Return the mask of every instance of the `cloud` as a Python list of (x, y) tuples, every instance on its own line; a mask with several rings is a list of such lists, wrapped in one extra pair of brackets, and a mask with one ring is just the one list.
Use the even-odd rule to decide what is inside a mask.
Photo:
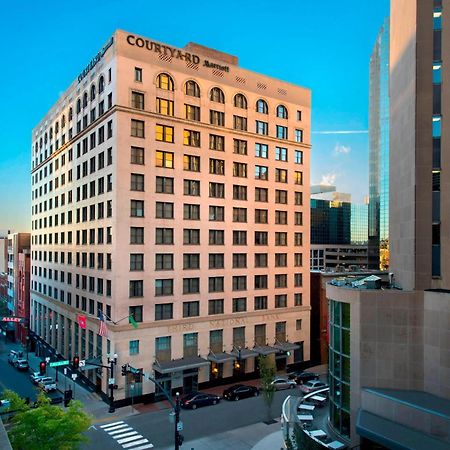
[(336, 173), (330, 172), (332, 173), (323, 174), (320, 183), (321, 185), (325, 185), (329, 186), (331, 185), (335, 185), (336, 177), (337, 177)]
[(335, 155), (348, 154), (351, 152), (351, 148), (352, 147), (339, 144), (336, 144), (335, 148), (334, 149), (334, 153)]
[(325, 134), (323, 135), (332, 134), (367, 134), (368, 132), (368, 130), (330, 130), (328, 131), (313, 131), (312, 134)]

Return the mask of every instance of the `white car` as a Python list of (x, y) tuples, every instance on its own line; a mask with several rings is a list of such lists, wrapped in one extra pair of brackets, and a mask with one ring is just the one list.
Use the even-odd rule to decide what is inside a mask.
[(46, 378), (42, 378), (39, 382), (39, 387), (45, 391), (46, 392), (48, 392), (56, 390), (56, 383), (53, 379), (49, 377), (44, 377)]
[(37, 385), (41, 379), (46, 378), (48, 377), (45, 375), (41, 375), (40, 372), (33, 372), (30, 376), (30, 378), (33, 384)]
[(271, 384), (275, 387), (276, 390), (291, 389), (295, 389), (297, 385), (295, 381), (296, 380), (292, 380), (284, 378), (277, 378), (273, 380)]

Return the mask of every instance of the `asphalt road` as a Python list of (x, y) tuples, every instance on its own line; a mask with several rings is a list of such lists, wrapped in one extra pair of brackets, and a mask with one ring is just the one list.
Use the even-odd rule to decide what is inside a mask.
[[(183, 423), (183, 434), (187, 442), (201, 437), (213, 435), (267, 420), (268, 416), (266, 404), (262, 396), (236, 401), (230, 401), (222, 400), (218, 405), (202, 407), (195, 410), (181, 410), (180, 419)], [(123, 419), (124, 424), (120, 424), (119, 427), (125, 424), (132, 429), (124, 431), (131, 432), (136, 431), (154, 445), (155, 449), (166, 447), (173, 444), (174, 434), (174, 425), (169, 422), (169, 409), (146, 413), (127, 417)], [(91, 429), (87, 434), (91, 442), (82, 447), (86, 449), (110, 449), (122, 448), (121, 444), (111, 437), (106, 430), (97, 425), (95, 429)], [(272, 408), (272, 417), (280, 417), (282, 401), (289, 395), (301, 395), (298, 388), (294, 390), (290, 389), (276, 392)]]

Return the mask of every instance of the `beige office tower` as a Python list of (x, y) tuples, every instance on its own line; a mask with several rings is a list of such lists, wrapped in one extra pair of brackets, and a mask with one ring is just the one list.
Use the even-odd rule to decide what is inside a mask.
[[(240, 68), (237, 57), (191, 43), (181, 49), (118, 30), (33, 130), (32, 169), (32, 330), (67, 359), (77, 355), (86, 361), (85, 374), (99, 388), (106, 392), (109, 375), (88, 364), (94, 358), (105, 363), (107, 354), (118, 354), (115, 398), (127, 399), (134, 376), (120, 377), (120, 366), (126, 364), (158, 379), (166, 388), (183, 392), (256, 372), (258, 355), (270, 355), (279, 367), (309, 359), (309, 264), (310, 90)], [(133, 387), (133, 395), (160, 398), (151, 382), (144, 380)], [(98, 311), (102, 311), (107, 323), (107, 336), (99, 336)], [(87, 329), (79, 328), (79, 317), (86, 317)]]

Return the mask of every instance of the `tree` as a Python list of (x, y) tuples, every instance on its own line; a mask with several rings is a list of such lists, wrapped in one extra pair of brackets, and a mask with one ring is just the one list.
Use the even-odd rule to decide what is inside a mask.
[(3, 391), (3, 397), (4, 399), (9, 401), (10, 405), (7, 411), (13, 413), (17, 412), (21, 412), (25, 411), (29, 409), (29, 407), (26, 400), (21, 397), (15, 392), (11, 390), (7, 389)]
[(272, 421), (271, 409), (274, 397), (275, 389), (273, 382), (276, 373), (276, 369), (273, 360), (266, 356), (260, 356), (258, 359), (263, 395), (265, 401), (267, 406), (268, 422)]
[(42, 392), (39, 397), (35, 408), (28, 408), (15, 416), (12, 421), (12, 427), (9, 433), (11, 444), (15, 450), (72, 450), (78, 448), (79, 444), (88, 440), (82, 433), (86, 431), (90, 425), (91, 419), (82, 409), (82, 404), (78, 401), (71, 401), (68, 408), (64, 410), (60, 407), (51, 405), (49, 400)]

